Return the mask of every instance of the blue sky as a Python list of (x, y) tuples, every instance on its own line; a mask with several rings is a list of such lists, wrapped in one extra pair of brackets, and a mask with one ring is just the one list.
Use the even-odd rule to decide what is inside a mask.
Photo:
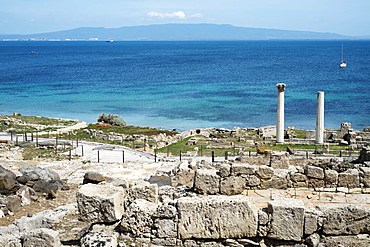
[(370, 0), (239, 0), (112, 0), (0, 0), (0, 34), (27, 34), (48, 32), (64, 30), (80, 27), (97, 27), (116, 28), (124, 26), (129, 26), (172, 23), (200, 23), (231, 24), (235, 26), (323, 32), (331, 32), (346, 35), (370, 35)]

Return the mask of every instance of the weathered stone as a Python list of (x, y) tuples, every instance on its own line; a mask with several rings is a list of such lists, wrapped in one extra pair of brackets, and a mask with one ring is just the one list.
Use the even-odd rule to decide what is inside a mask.
[(178, 235), (180, 239), (189, 239), (193, 238), (198, 239), (220, 239), (231, 238), (254, 237), (257, 233), (257, 211), (252, 198), (250, 198), (239, 196), (209, 196), (201, 198), (180, 198), (178, 201), (177, 206), (179, 214)]
[(154, 223), (154, 228), (155, 228), (154, 232), (157, 238), (176, 238), (177, 236), (177, 222), (175, 222), (171, 219), (156, 219)]
[(363, 179), (362, 181), (364, 185), (366, 188), (370, 188), (370, 167), (360, 167), (361, 172), (362, 170), (363, 175)]
[(146, 200), (150, 202), (157, 203), (158, 201), (158, 185), (156, 184), (150, 184), (149, 182), (143, 181), (138, 181), (131, 187), (127, 190), (127, 194), (125, 200), (127, 205), (128, 204), (138, 199), (142, 199)]
[(175, 206), (168, 204), (163, 204), (159, 205), (154, 215), (154, 217), (160, 218), (164, 218), (171, 219), (176, 217), (177, 215), (177, 208)]
[(354, 235), (353, 236), (349, 235), (345, 236), (326, 236), (324, 239), (325, 244), (320, 244), (316, 247), (362, 247), (366, 247), (370, 246), (370, 238), (362, 238), (358, 236)]
[(172, 186), (185, 185), (190, 188), (193, 187), (194, 181), (195, 171), (196, 170), (189, 167), (189, 164), (185, 163), (181, 163), (177, 168), (175, 172), (175, 174), (172, 178)]
[(328, 169), (327, 168), (324, 172), (325, 176), (324, 175), (324, 179), (326, 183), (327, 184), (337, 184), (338, 178), (338, 172), (334, 170)]
[(367, 148), (362, 148), (362, 150), (360, 152), (359, 159), (358, 157), (358, 162), (363, 163), (366, 161), (370, 161), (370, 150)]
[(243, 174), (250, 175), (255, 174), (256, 169), (255, 167), (245, 163), (235, 163), (231, 165), (231, 175), (237, 176)]
[(275, 172), (274, 176), (270, 179), (267, 180), (263, 179), (262, 178), (260, 187), (263, 189), (275, 188), (278, 189), (283, 189), (287, 188), (288, 184), (288, 179), (287, 181), (288, 174), (288, 170), (280, 170), (278, 173), (276, 169)]
[(13, 194), (21, 187), (16, 179), (16, 175), (11, 171), (1, 166), (0, 167), (0, 194), (8, 195)]
[(308, 187), (312, 188), (316, 189), (314, 188), (324, 187), (325, 183), (324, 180), (321, 179), (311, 178), (309, 179), (308, 180)]
[(105, 181), (105, 179), (103, 175), (97, 172), (92, 171), (88, 171), (90, 172), (85, 173), (83, 181), (83, 184), (91, 183), (93, 184), (97, 184), (103, 181)]
[(268, 202), (268, 212), (271, 216), (270, 230), (267, 237), (273, 239), (289, 241), (300, 241), (303, 236), (304, 218), (305, 208), (302, 200), (287, 198), (281, 199)]
[(112, 226), (102, 225), (93, 225), (91, 229), (82, 237), (80, 241), (81, 247), (117, 247), (118, 243), (118, 233), (115, 232), (113, 228), (116, 224)]
[(104, 185), (86, 184), (81, 186), (77, 193), (77, 202), (78, 208), (80, 215), (80, 219), (84, 221), (88, 221), (92, 223), (99, 222), (113, 222), (120, 219), (123, 214), (124, 208), (123, 202), (125, 193), (123, 187), (116, 187), (109, 185)]
[(317, 247), (320, 242), (320, 235), (316, 233), (315, 233), (311, 235), (308, 238), (307, 237), (305, 242), (307, 243), (308, 247)]
[(14, 212), (16, 212), (20, 210), (21, 206), (21, 199), (19, 197), (15, 196), (10, 196), (7, 198), (7, 202), (6, 205), (9, 211)]
[(28, 166), (20, 168), (19, 171), (20, 172), (31, 181), (42, 180), (48, 181), (55, 180), (60, 180), (60, 179), (59, 175), (55, 172), (47, 168), (43, 168), (33, 165), (29, 166)]
[(274, 169), (265, 165), (261, 165), (256, 172), (259, 177), (263, 179), (268, 179), (273, 177), (274, 173)]
[(158, 204), (142, 199), (138, 199), (131, 203), (125, 211), (122, 217), (120, 225), (123, 231), (129, 232), (133, 233), (136, 237), (141, 237), (146, 234), (151, 233), (153, 226), (153, 217), (157, 209)]
[(35, 214), (31, 217), (24, 216), (17, 220), (12, 224), (8, 226), (11, 230), (12, 234), (16, 234), (18, 232), (27, 232), (32, 231), (39, 228), (51, 228), (57, 224), (60, 220), (70, 212), (75, 209), (75, 204), (70, 204), (68, 205), (61, 206), (53, 210), (47, 210), (39, 212)]
[(177, 239), (175, 238), (166, 238), (164, 239), (158, 238), (151, 240), (151, 245), (149, 246), (154, 247), (171, 246), (182, 246), (182, 244), (177, 244)]
[(268, 224), (269, 220), (269, 216), (268, 216), (267, 212), (266, 212), (263, 210), (259, 210), (258, 213), (258, 222), (260, 225), (264, 225)]
[(55, 192), (63, 187), (64, 182), (60, 180), (48, 180), (50, 181), (42, 180), (35, 180), (37, 181), (33, 181), (32, 188), (34, 190), (37, 192), (47, 193), (51, 190)]
[(370, 231), (370, 209), (352, 205), (348, 206), (335, 208), (332, 208), (324, 212), (324, 217), (325, 219), (323, 225), (323, 233), (327, 235), (350, 235), (362, 233), (366, 233)]
[(319, 179), (324, 179), (324, 171), (323, 169), (319, 167), (313, 166), (308, 165), (308, 166), (305, 167), (305, 173), (307, 176), (307, 177)]
[(240, 194), (244, 191), (246, 183), (246, 179), (242, 177), (238, 176), (239, 177), (231, 176), (229, 177), (227, 177), (221, 180), (220, 190), (222, 195), (236, 195)]
[(290, 175), (290, 179), (295, 182), (306, 182), (307, 180), (307, 176), (301, 173), (291, 173)]
[(27, 205), (28, 205), (33, 201), (35, 201), (38, 197), (36, 192), (31, 188), (27, 186), (22, 186), (16, 193), (16, 194), (21, 200), (21, 202), (22, 206)]
[(221, 164), (219, 172), (220, 172), (220, 175), (222, 178), (230, 176), (231, 171), (231, 167), (230, 164)]
[(272, 152), (270, 156), (270, 167), (277, 169), (287, 169), (289, 166), (289, 158), (287, 153), (285, 152)]
[(308, 210), (310, 211), (306, 211), (304, 217), (305, 217), (304, 222), (304, 234), (306, 235), (310, 235), (317, 231), (317, 230), (319, 226), (319, 218), (322, 214), (321, 211), (313, 210)]
[(349, 169), (346, 171), (338, 174), (338, 185), (339, 187), (358, 188), (360, 184), (359, 177), (359, 173), (357, 169)]
[(246, 185), (252, 187), (259, 186), (261, 184), (261, 180), (255, 175), (246, 175)]
[(216, 194), (220, 192), (220, 177), (217, 173), (217, 170), (213, 169), (198, 169), (195, 174), (194, 183), (194, 191), (198, 193), (205, 194)]
[(23, 247), (45, 246), (50, 246), (57, 247), (61, 246), (61, 245), (58, 232), (51, 229), (41, 228), (25, 233), (23, 237)]

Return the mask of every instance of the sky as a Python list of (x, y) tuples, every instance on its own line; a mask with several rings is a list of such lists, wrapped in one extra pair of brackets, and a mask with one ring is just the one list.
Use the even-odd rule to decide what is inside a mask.
[(304, 31), (327, 32), (351, 36), (370, 35), (370, 0), (0, 0), (0, 34), (32, 34), (66, 30), (81, 27), (94, 27), (117, 28), (124, 26), (131, 26), (172, 23), (197, 23), (230, 24), (234, 26)]

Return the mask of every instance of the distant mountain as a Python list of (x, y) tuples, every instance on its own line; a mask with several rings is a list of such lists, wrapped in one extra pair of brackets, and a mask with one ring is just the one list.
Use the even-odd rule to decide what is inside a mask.
[(273, 29), (256, 28), (238, 27), (230, 25), (204, 24), (164, 24), (160, 25), (137, 26), (116, 28), (90, 27), (83, 27), (70, 30), (61, 31), (28, 35), (0, 35), (0, 39), (10, 39), (63, 40), (151, 40), (323, 40), (358, 39), (364, 39), (360, 37), (345, 36), (333, 33), (328, 33), (301, 31), (293, 31)]

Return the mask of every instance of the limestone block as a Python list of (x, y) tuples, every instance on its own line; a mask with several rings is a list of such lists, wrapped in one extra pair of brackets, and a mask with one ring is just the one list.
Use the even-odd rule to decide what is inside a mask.
[(324, 179), (324, 170), (322, 168), (314, 166), (309, 165), (305, 167), (305, 173), (307, 176), (307, 177), (319, 179)]
[(84, 221), (88, 221), (92, 223), (101, 222), (112, 222), (120, 219), (123, 214), (124, 210), (124, 198), (125, 192), (122, 187), (115, 187), (111, 185), (105, 185), (85, 184), (80, 187), (76, 195), (78, 208), (80, 215), (80, 219)]
[(283, 189), (287, 188), (288, 184), (288, 180), (287, 179), (289, 170), (281, 170), (279, 171), (275, 170), (275, 172), (274, 176), (270, 179), (266, 180), (262, 179), (261, 181), (261, 185), (260, 185), (262, 189), (274, 188), (279, 189)]
[(370, 167), (362, 167), (360, 168), (363, 173), (363, 182), (365, 187), (369, 188), (370, 186)]
[(233, 176), (229, 176), (231, 177), (227, 177), (221, 180), (220, 190), (222, 195), (237, 195), (242, 193), (246, 187), (246, 179), (242, 177), (238, 176), (239, 177)]
[(319, 244), (318, 247), (345, 247), (366, 247), (370, 246), (370, 240), (368, 237), (364, 238), (358, 235), (352, 235), (354, 236), (349, 235), (347, 236), (326, 236), (324, 240), (326, 244)]
[(175, 206), (168, 204), (162, 204), (158, 206), (156, 211), (154, 215), (154, 217), (160, 218), (164, 218), (171, 219), (176, 217), (177, 215), (177, 208)]
[(270, 156), (270, 167), (277, 169), (285, 169), (289, 168), (289, 157), (287, 153), (285, 152), (272, 152)]
[(317, 210), (313, 210), (315, 209), (311, 210), (307, 210), (305, 213), (304, 218), (305, 216), (304, 225), (304, 234), (306, 235), (310, 235), (317, 231), (317, 230), (319, 226), (319, 218), (322, 214), (322, 212)]
[(173, 246), (184, 246), (180, 243), (177, 243), (178, 240), (175, 238), (164, 238), (166, 239), (159, 238), (155, 238), (150, 241), (150, 246), (152, 247), (156, 247)]
[(274, 169), (265, 165), (261, 165), (256, 172), (259, 177), (263, 179), (268, 179), (273, 177), (274, 173)]
[(360, 187), (359, 172), (357, 169), (349, 169), (346, 171), (338, 174), (338, 185), (339, 187), (358, 188)]
[(221, 177), (225, 177), (230, 176), (231, 171), (231, 167), (230, 164), (221, 164), (220, 168), (219, 172), (220, 170), (220, 175)]
[(154, 225), (155, 230), (154, 231), (156, 237), (161, 238), (176, 238), (177, 236), (177, 222), (176, 222), (171, 219), (156, 219)]
[(57, 247), (61, 246), (61, 243), (59, 238), (59, 234), (58, 232), (51, 229), (41, 228), (25, 233), (23, 236), (23, 247), (45, 246), (50, 246)]
[(270, 230), (269, 231), (267, 237), (273, 239), (291, 241), (300, 241), (303, 236), (304, 219), (305, 207), (303, 201), (298, 199), (285, 198), (272, 201), (268, 202), (268, 212), (271, 216)]
[(337, 184), (338, 178), (338, 172), (334, 170), (328, 169), (324, 171), (324, 179), (326, 183), (333, 184)]
[(143, 181), (138, 181), (131, 187), (127, 190), (127, 194), (125, 199), (128, 204), (136, 200), (137, 199), (143, 199), (149, 201), (149, 202), (158, 203), (158, 185), (156, 184), (150, 184), (149, 182)]
[(178, 171), (176, 171), (176, 172), (172, 179), (172, 186), (177, 186), (178, 184), (185, 185), (191, 188), (193, 186), (194, 182), (195, 170), (190, 168), (187, 166), (182, 165)]
[(246, 185), (250, 187), (252, 187), (259, 186), (261, 183), (261, 181), (258, 176), (254, 175), (247, 175), (245, 176), (246, 180)]
[(324, 212), (323, 233), (327, 235), (350, 235), (362, 233), (368, 233), (370, 230), (370, 210), (367, 208), (351, 205), (343, 207), (331, 208)]
[(250, 165), (246, 163), (233, 163), (231, 167), (231, 175), (237, 176), (243, 174), (250, 175), (255, 174), (256, 167)]
[(306, 182), (307, 180), (307, 176), (301, 173), (291, 173), (290, 175), (290, 179), (295, 182)]
[(195, 197), (185, 197), (178, 200), (177, 206), (179, 214), (178, 231), (178, 237), (181, 239), (189, 239), (193, 238), (198, 239), (221, 239), (232, 238), (255, 237), (257, 233), (258, 219), (258, 212), (254, 204), (254, 200), (251, 198), (240, 196), (209, 196), (201, 198)]
[(138, 199), (131, 203), (125, 211), (122, 217), (121, 223), (120, 224), (123, 230), (124, 231), (133, 233), (135, 236), (140, 237), (147, 233), (151, 233), (153, 226), (153, 216), (157, 209), (158, 204), (142, 199)]
[(217, 173), (217, 170), (213, 169), (198, 169), (195, 174), (194, 183), (194, 191), (198, 193), (205, 194), (215, 194), (219, 193), (220, 189), (220, 177)]

